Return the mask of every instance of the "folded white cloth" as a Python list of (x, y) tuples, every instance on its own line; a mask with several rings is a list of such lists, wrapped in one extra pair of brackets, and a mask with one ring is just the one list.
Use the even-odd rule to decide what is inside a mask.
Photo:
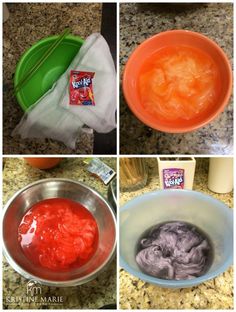
[[(70, 148), (74, 148), (80, 131), (84, 124), (101, 133), (108, 133), (116, 127), (115, 115), (116, 109), (116, 74), (114, 65), (109, 48), (105, 40), (98, 32), (88, 37), (66, 71), (46, 94), (37, 101), (25, 114), (13, 132), (13, 135), (20, 134), (22, 138), (51, 138), (61, 141)], [(71, 70), (95, 72), (93, 80), (93, 86), (95, 106), (79, 106), (69, 105), (69, 79)]]

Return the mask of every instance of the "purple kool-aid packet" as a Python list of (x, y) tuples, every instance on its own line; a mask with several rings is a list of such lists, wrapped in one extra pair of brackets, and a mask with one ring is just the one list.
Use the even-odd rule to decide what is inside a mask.
[(169, 169), (163, 169), (163, 183), (164, 189), (184, 189), (184, 169), (176, 168), (171, 168)]

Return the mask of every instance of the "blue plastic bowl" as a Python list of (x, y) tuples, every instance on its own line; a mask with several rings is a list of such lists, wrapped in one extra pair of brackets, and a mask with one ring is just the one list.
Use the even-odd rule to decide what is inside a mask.
[[(213, 278), (224, 272), (233, 262), (233, 214), (232, 209), (228, 208), (225, 204), (217, 200), (212, 197), (199, 192), (186, 190), (161, 190), (163, 191), (150, 192), (135, 198), (127, 203), (121, 208), (120, 215), (120, 265), (128, 272), (146, 282), (167, 288), (183, 288), (195, 286)], [(143, 232), (152, 226), (158, 223), (176, 220), (188, 222), (195, 225), (209, 235), (213, 245), (214, 251), (214, 257), (213, 262), (210, 268), (203, 276), (188, 280), (179, 280), (181, 281), (159, 279), (141, 272), (135, 261), (135, 250), (138, 239)]]

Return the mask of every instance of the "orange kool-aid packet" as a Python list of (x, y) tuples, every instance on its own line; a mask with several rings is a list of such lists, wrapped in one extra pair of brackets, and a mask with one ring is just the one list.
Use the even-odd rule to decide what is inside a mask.
[(95, 105), (93, 91), (92, 79), (94, 78), (95, 73), (93, 72), (85, 72), (72, 70), (70, 73), (70, 81), (69, 85), (70, 99), (70, 105), (78, 105), (82, 106), (84, 105), (86, 106)]

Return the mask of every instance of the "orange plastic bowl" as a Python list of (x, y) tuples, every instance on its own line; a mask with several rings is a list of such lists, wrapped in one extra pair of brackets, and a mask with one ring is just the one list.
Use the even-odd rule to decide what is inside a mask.
[(52, 157), (48, 158), (42, 157), (27, 157), (23, 159), (30, 165), (35, 168), (42, 169), (50, 169), (58, 165), (63, 159), (64, 158), (56, 158)]
[[(160, 33), (146, 40), (136, 48), (130, 57), (125, 67), (123, 79), (123, 89), (125, 98), (130, 108), (136, 117), (148, 126), (160, 131), (172, 133), (178, 133), (189, 132), (199, 128), (207, 124), (220, 114), (228, 103), (232, 90), (232, 70), (228, 58), (224, 52), (214, 41), (199, 33), (186, 30), (173, 30)], [(165, 119), (161, 116), (154, 116), (147, 111), (146, 111), (141, 102), (138, 90), (138, 80), (143, 63), (152, 54), (163, 48), (176, 45), (185, 45), (202, 50), (202, 51), (210, 56), (218, 67), (221, 79), (221, 92), (216, 103), (194, 118), (187, 120), (171, 120)]]

